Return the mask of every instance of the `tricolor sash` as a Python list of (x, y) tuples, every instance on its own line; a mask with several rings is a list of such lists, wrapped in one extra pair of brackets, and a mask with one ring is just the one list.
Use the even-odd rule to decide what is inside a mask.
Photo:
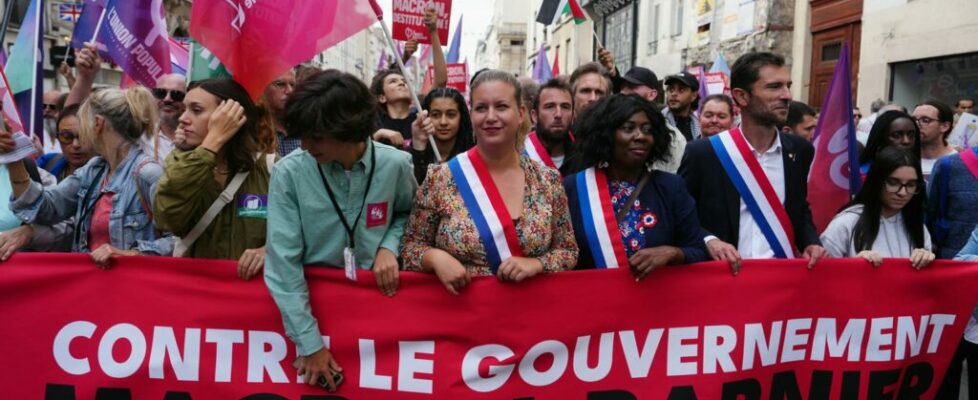
[(466, 152), (459, 154), (447, 163), (466, 207), (479, 233), (480, 239), (485, 248), (488, 264), (494, 275), (502, 262), (512, 257), (522, 257), (523, 253), (514, 224), (502, 197), (477, 149), (474, 147)]
[(554, 169), (558, 169), (546, 149), (540, 141), (536, 132), (529, 132), (524, 141), (524, 154), (531, 159)]
[(592, 167), (576, 174), (575, 178), (584, 231), (594, 262), (595, 268), (624, 268), (629, 266), (627, 255), (618, 226), (609, 191), (605, 171)]
[(776, 258), (794, 258), (794, 234), (791, 222), (784, 207), (772, 185), (751, 150), (739, 128), (735, 128), (710, 137), (710, 142), (722, 165), (775, 254)]

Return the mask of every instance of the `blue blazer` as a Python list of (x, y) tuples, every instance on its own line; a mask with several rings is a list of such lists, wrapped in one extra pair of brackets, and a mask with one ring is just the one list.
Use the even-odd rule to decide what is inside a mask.
[[(638, 197), (643, 213), (651, 210), (658, 218), (658, 222), (654, 227), (645, 229), (645, 248), (661, 246), (674, 246), (682, 249), (686, 264), (709, 260), (703, 239), (704, 233), (697, 216), (695, 201), (688, 193), (684, 181), (676, 175), (660, 171), (655, 171)], [(578, 265), (575, 269), (594, 269), (594, 260), (583, 228), (581, 204), (578, 198), (578, 189), (575, 174), (564, 178), (564, 185), (567, 193), (570, 213), (579, 249)]]

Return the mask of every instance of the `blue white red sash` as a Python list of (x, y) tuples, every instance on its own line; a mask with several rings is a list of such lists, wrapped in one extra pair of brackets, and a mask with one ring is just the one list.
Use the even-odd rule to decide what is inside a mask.
[(967, 168), (972, 174), (976, 178), (978, 178), (978, 153), (978, 146), (970, 149), (965, 149), (961, 151), (961, 159)]
[(794, 234), (791, 222), (784, 207), (772, 185), (751, 150), (739, 128), (735, 128), (710, 137), (711, 144), (722, 165), (775, 254), (776, 258), (794, 258)]
[(627, 255), (618, 226), (609, 191), (605, 171), (592, 167), (576, 174), (575, 178), (584, 231), (596, 268), (624, 268), (629, 266)]
[(546, 149), (540, 141), (536, 132), (529, 132), (524, 141), (524, 154), (531, 159), (554, 169), (559, 169), (554, 162)]
[(485, 164), (475, 147), (465, 152), (459, 154), (448, 162), (449, 167), (467, 209), (478, 230), (481, 241), (485, 248), (488, 264), (494, 274), (502, 262), (512, 257), (522, 257), (523, 253), (514, 224), (506, 206)]

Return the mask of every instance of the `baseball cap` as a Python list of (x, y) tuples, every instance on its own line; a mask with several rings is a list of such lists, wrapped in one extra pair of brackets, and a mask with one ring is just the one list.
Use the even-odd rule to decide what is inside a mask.
[(658, 79), (654, 72), (646, 68), (635, 66), (630, 69), (622, 78), (626, 82), (631, 85), (638, 86), (647, 86), (654, 89), (658, 86)]
[(694, 91), (699, 90), (699, 83), (697, 79), (691, 74), (687, 72), (681, 72), (668, 76), (665, 80), (663, 84), (667, 86), (672, 83), (679, 83), (690, 88)]

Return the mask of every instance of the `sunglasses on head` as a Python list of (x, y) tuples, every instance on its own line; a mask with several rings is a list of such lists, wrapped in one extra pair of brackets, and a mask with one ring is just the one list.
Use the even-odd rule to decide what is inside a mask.
[(57, 140), (63, 145), (69, 145), (73, 143), (73, 141), (79, 137), (77, 133), (67, 130), (57, 132)]
[(157, 88), (152, 90), (154, 97), (160, 100), (164, 100), (168, 95), (174, 101), (178, 102), (182, 102), (185, 98), (186, 92), (178, 90), (172, 90)]

